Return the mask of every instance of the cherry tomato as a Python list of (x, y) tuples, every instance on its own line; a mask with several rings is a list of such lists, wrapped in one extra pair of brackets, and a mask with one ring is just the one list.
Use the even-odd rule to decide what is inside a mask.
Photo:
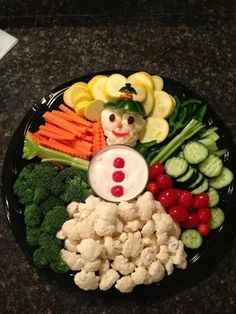
[(184, 190), (183, 190), (178, 193), (178, 205), (185, 207), (187, 209), (191, 208), (193, 204), (194, 200), (193, 196), (192, 196), (191, 192)]
[(178, 194), (176, 190), (174, 189), (169, 189), (162, 191), (159, 195), (159, 200), (162, 205), (164, 208), (168, 208), (172, 207), (176, 205), (178, 200)]
[(199, 209), (197, 213), (198, 215), (199, 221), (203, 223), (209, 223), (210, 220), (212, 216), (211, 210), (208, 208), (202, 208), (200, 209)]
[(188, 213), (186, 208), (179, 206), (173, 206), (175, 207), (171, 207), (169, 211), (170, 216), (176, 221), (179, 222), (185, 222), (188, 218)]
[(199, 221), (197, 213), (189, 213), (187, 218), (186, 221), (184, 221), (181, 225), (185, 228), (187, 229), (192, 228), (198, 227), (199, 223)]
[(207, 193), (201, 193), (197, 195), (194, 199), (194, 207), (197, 209), (206, 208), (208, 205), (209, 201), (209, 197)]
[(156, 180), (157, 176), (164, 173), (164, 165), (160, 163), (156, 163), (152, 165), (149, 168), (149, 179), (152, 180)]
[(158, 187), (162, 190), (164, 190), (169, 189), (173, 187), (173, 181), (170, 176), (169, 176), (165, 174), (161, 174), (157, 176), (157, 182), (156, 180)]
[(154, 182), (148, 182), (146, 186), (146, 191), (148, 191), (152, 193), (154, 195), (156, 195), (158, 191), (158, 187), (156, 183)]
[(208, 236), (210, 233), (210, 228), (208, 224), (205, 224), (203, 223), (199, 225), (198, 228), (199, 233), (204, 236)]

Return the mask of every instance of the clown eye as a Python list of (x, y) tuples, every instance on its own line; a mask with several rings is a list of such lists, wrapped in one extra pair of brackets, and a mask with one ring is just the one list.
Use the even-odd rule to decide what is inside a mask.
[(127, 121), (128, 121), (128, 124), (133, 124), (134, 122), (134, 118), (131, 116), (130, 115)]
[(112, 114), (109, 116), (109, 120), (112, 122), (116, 121), (115, 120), (115, 116), (116, 115)]

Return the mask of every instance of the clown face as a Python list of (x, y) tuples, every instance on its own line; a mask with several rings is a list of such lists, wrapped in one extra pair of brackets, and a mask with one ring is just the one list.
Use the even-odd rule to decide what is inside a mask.
[(104, 132), (107, 138), (107, 145), (118, 144), (122, 144), (130, 146), (135, 146), (139, 133), (144, 126), (145, 122), (141, 115), (132, 112), (124, 112), (116, 110), (110, 109), (104, 109), (101, 114), (101, 120)]

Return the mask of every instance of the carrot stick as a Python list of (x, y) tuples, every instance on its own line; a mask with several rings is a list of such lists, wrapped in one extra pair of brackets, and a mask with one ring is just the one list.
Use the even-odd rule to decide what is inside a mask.
[(54, 110), (50, 112), (55, 116), (63, 119), (68, 122), (73, 124), (75, 127), (79, 127), (84, 133), (86, 132), (88, 127), (85, 126), (81, 124), (75, 123), (74, 123), (73, 119), (74, 118), (70, 119), (70, 115), (67, 114), (63, 112), (57, 110)]
[(65, 145), (55, 140), (48, 140), (40, 139), (39, 142), (40, 145), (60, 151), (64, 153), (70, 154), (71, 156), (84, 158), (85, 159), (89, 159), (90, 155), (91, 157), (91, 152), (86, 151), (84, 148), (80, 147), (80, 149), (75, 149)]
[(69, 138), (70, 135), (73, 138), (75, 138), (75, 134), (72, 133), (63, 129), (62, 128), (46, 122), (45, 124), (40, 126), (39, 129), (43, 129), (43, 130), (47, 131), (57, 134), (59, 134), (60, 135), (62, 131), (64, 133), (62, 134), (67, 134)]
[(61, 129), (61, 134), (53, 133), (53, 132), (40, 128), (42, 129), (39, 129), (36, 133), (39, 135), (46, 136), (44, 137), (52, 138), (58, 140), (73, 140), (75, 136), (75, 135), (69, 133), (69, 135), (68, 136), (68, 132), (62, 132), (65, 130)]
[(75, 124), (65, 120), (65, 119), (58, 116), (54, 115), (53, 110), (52, 112), (48, 112), (44, 113), (43, 117), (44, 117), (46, 121), (60, 127), (65, 130), (70, 132), (76, 135), (81, 136), (84, 131), (85, 130), (81, 130), (80, 127), (76, 126)]
[(92, 123), (85, 119), (79, 116), (73, 111), (64, 105), (62, 103), (59, 107), (59, 110), (60, 108), (62, 112), (66, 113), (68, 117), (70, 116), (72, 120), (69, 121), (73, 121), (88, 127), (91, 127), (92, 125)]

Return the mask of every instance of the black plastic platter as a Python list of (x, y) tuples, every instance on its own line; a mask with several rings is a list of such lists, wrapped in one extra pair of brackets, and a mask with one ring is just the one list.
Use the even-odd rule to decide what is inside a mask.
[[(24, 138), (27, 131), (36, 131), (39, 125), (43, 122), (42, 115), (45, 111), (57, 108), (63, 101), (63, 93), (69, 86), (78, 81), (88, 82), (94, 76), (98, 74), (105, 74), (120, 73), (127, 76), (135, 71), (128, 71), (118, 70), (116, 71), (107, 71), (89, 74), (66, 83), (52, 90), (50, 94), (42, 98), (40, 102), (32, 107), (28, 112), (13, 135), (6, 154), (3, 169), (3, 175), (2, 179), (3, 187), (3, 200), (8, 221), (16, 239), (20, 246), (31, 261), (32, 250), (26, 242), (24, 221), (23, 220), (23, 209), (18, 202), (13, 192), (13, 185), (20, 171), (29, 161), (22, 158), (22, 153)], [(188, 266), (186, 270), (175, 269), (171, 276), (166, 276), (164, 280), (158, 284), (138, 286), (131, 295), (136, 298), (142, 296), (155, 297), (159, 294), (177, 289), (185, 288), (193, 284), (200, 279), (202, 274), (210, 271), (210, 267), (215, 264), (217, 257), (223, 256), (222, 251), (230, 246), (235, 235), (236, 231), (236, 205), (235, 180), (230, 186), (221, 191), (221, 200), (219, 206), (224, 210), (226, 219), (222, 227), (211, 234), (204, 242), (199, 250), (187, 251), (188, 257)], [(236, 168), (235, 164), (236, 156), (236, 150), (233, 142), (223, 123), (208, 104), (207, 116), (204, 122), (208, 125), (213, 125), (218, 127), (218, 134), (220, 135), (219, 146), (228, 150), (224, 157), (224, 163), (228, 167), (236, 174)], [(202, 98), (181, 84), (171, 79), (164, 78), (164, 90), (172, 95), (176, 95), (182, 100), (192, 98), (203, 100)], [(60, 275), (56, 274), (51, 271), (44, 271), (49, 275), (49, 279), (53, 277), (66, 284), (77, 289), (78, 293), (83, 293), (92, 295), (121, 297), (121, 294), (115, 289), (105, 292), (84, 292), (74, 285), (73, 280), (73, 274)]]

